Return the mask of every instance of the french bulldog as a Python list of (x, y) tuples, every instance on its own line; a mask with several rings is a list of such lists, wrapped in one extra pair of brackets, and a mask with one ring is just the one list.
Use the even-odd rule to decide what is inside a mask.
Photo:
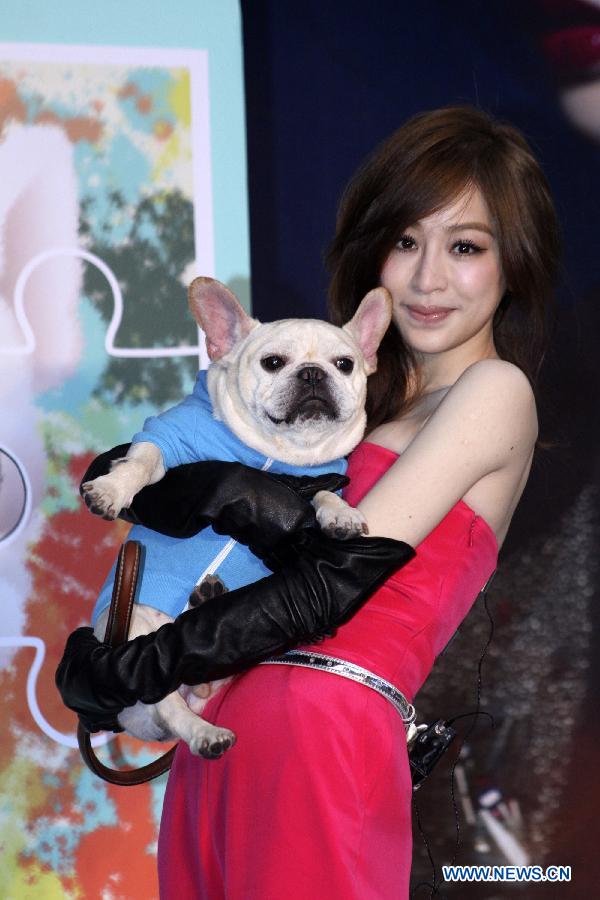
[[(214, 418), (223, 422), (243, 444), (259, 453), (294, 466), (318, 466), (347, 455), (361, 441), (366, 423), (365, 405), (367, 376), (375, 371), (377, 349), (391, 319), (391, 297), (384, 288), (375, 288), (365, 296), (352, 319), (341, 328), (320, 320), (289, 319), (263, 324), (249, 316), (226, 286), (211, 278), (195, 278), (189, 289), (190, 309), (205, 334), (210, 363), (206, 378)], [(199, 717), (208, 699), (224, 681), (182, 689), (151, 707), (140, 703), (121, 712), (118, 720), (129, 733), (145, 740), (183, 739), (194, 754), (216, 759), (236, 741), (232, 731), (207, 723)], [(125, 458), (115, 461), (111, 472), (81, 486), (86, 504), (96, 513), (110, 519), (130, 505), (137, 491), (160, 480), (166, 472), (161, 448), (151, 441), (143, 440), (132, 444)], [(318, 526), (339, 538), (367, 532), (363, 516), (334, 493), (321, 491), (313, 499)], [(172, 620), (169, 615), (143, 602), (135, 605), (129, 637), (147, 633)], [(95, 626), (96, 636), (103, 638), (109, 609), (104, 610)], [(169, 414), (179, 417), (184, 404), (167, 413), (165, 427), (169, 427)], [(180, 418), (172, 418), (179, 430), (185, 429)], [(197, 458), (214, 458), (204, 453)]]

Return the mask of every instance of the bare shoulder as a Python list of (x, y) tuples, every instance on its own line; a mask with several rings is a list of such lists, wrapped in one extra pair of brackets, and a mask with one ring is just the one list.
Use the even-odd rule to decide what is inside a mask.
[(518, 440), (525, 449), (534, 447), (538, 432), (538, 423), (535, 399), (532, 387), (525, 373), (516, 365), (500, 359), (485, 359), (477, 362), (468, 367), (449, 391), (439, 409), (440, 414), (446, 406), (446, 411), (452, 418), (461, 414), (466, 417), (466, 428), (470, 422), (485, 427), (489, 435), (497, 431), (502, 433), (504, 440)]
[(486, 520), (502, 541), (527, 477), (537, 436), (537, 417), (533, 392), (527, 378), (519, 368), (503, 360), (488, 359), (477, 362), (464, 371), (395, 462), (358, 505), (368, 523), (371, 534), (406, 540), (415, 547), (462, 498)]
[(493, 387), (514, 390), (521, 396), (533, 402), (534, 398), (532, 387), (526, 375), (519, 367), (512, 363), (501, 359), (484, 359), (471, 364), (463, 373), (457, 381), (454, 387), (460, 384), (480, 384), (488, 388)]
[(408, 448), (405, 455), (406, 460), (418, 465), (416, 457), (432, 460), (452, 453), (459, 462), (456, 466), (469, 471), (470, 484), (465, 483), (466, 491), (479, 480), (495, 471), (522, 471), (525, 463), (530, 460), (538, 434), (538, 426), (534, 394), (526, 375), (516, 365), (497, 359), (485, 359), (477, 362), (468, 367), (450, 389)]
[(369, 440), (382, 445), (403, 456), (417, 449), (421, 452), (425, 443), (434, 442), (439, 447), (455, 444), (463, 451), (469, 446), (473, 448), (478, 443), (491, 447), (490, 437), (496, 442), (497, 449), (505, 448), (505, 459), (514, 461), (519, 455), (529, 457), (537, 439), (538, 423), (534, 394), (528, 379), (522, 370), (512, 363), (498, 359), (484, 359), (471, 364), (441, 397), (434, 398), (427, 404), (423, 403), (407, 416), (377, 427), (369, 436)]

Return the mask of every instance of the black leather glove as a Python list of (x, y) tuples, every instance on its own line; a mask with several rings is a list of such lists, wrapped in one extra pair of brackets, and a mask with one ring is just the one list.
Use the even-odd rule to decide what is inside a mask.
[[(320, 490), (335, 491), (348, 484), (349, 479), (334, 472), (313, 477), (305, 476), (276, 475), (238, 463), (217, 461), (202, 461), (173, 468), (157, 483), (144, 488), (135, 496), (130, 507), (121, 511), (119, 517), (174, 537), (190, 537), (210, 524), (218, 534), (226, 534), (251, 548), (257, 555), (261, 555), (300, 528), (310, 527), (316, 524), (315, 512), (309, 501)], [(85, 473), (82, 484), (110, 471), (111, 461), (125, 456), (130, 444), (118, 446), (96, 458)], [(98, 512), (91, 504), (91, 512)]]
[(268, 577), (183, 613), (172, 623), (164, 625), (157, 631), (113, 648), (98, 641), (89, 627), (78, 628), (69, 638), (56, 674), (56, 683), (65, 704), (77, 713), (87, 730), (95, 731), (106, 727), (121, 730), (115, 718), (122, 708), (136, 702), (155, 703), (182, 684), (196, 684), (235, 674), (270, 656), (318, 639), (328, 630), (346, 622), (387, 577), (414, 557), (415, 551), (409, 545), (386, 538), (358, 538), (343, 540), (326, 537), (320, 530), (308, 529), (297, 533), (287, 544), (286, 557), (295, 559), (292, 564)]

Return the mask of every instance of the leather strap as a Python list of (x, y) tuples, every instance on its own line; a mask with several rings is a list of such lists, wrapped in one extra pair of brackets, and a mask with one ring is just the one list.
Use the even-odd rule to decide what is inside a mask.
[[(141, 560), (141, 545), (136, 541), (127, 541), (122, 546), (119, 553), (116, 573), (104, 640), (110, 646), (116, 646), (128, 640), (130, 623)], [(77, 732), (79, 748), (83, 759), (89, 769), (105, 781), (121, 786), (140, 785), (157, 777), (170, 769), (176, 746), (174, 746), (155, 761), (137, 769), (119, 770), (105, 766), (96, 755), (91, 743), (91, 736), (80, 723)]]

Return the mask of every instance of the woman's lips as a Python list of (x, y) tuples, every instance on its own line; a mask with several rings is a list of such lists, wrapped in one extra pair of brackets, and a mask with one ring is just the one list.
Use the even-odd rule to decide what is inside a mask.
[(423, 323), (435, 324), (444, 320), (448, 317), (454, 308), (429, 306), (411, 305), (405, 305), (409, 315), (414, 320)]

